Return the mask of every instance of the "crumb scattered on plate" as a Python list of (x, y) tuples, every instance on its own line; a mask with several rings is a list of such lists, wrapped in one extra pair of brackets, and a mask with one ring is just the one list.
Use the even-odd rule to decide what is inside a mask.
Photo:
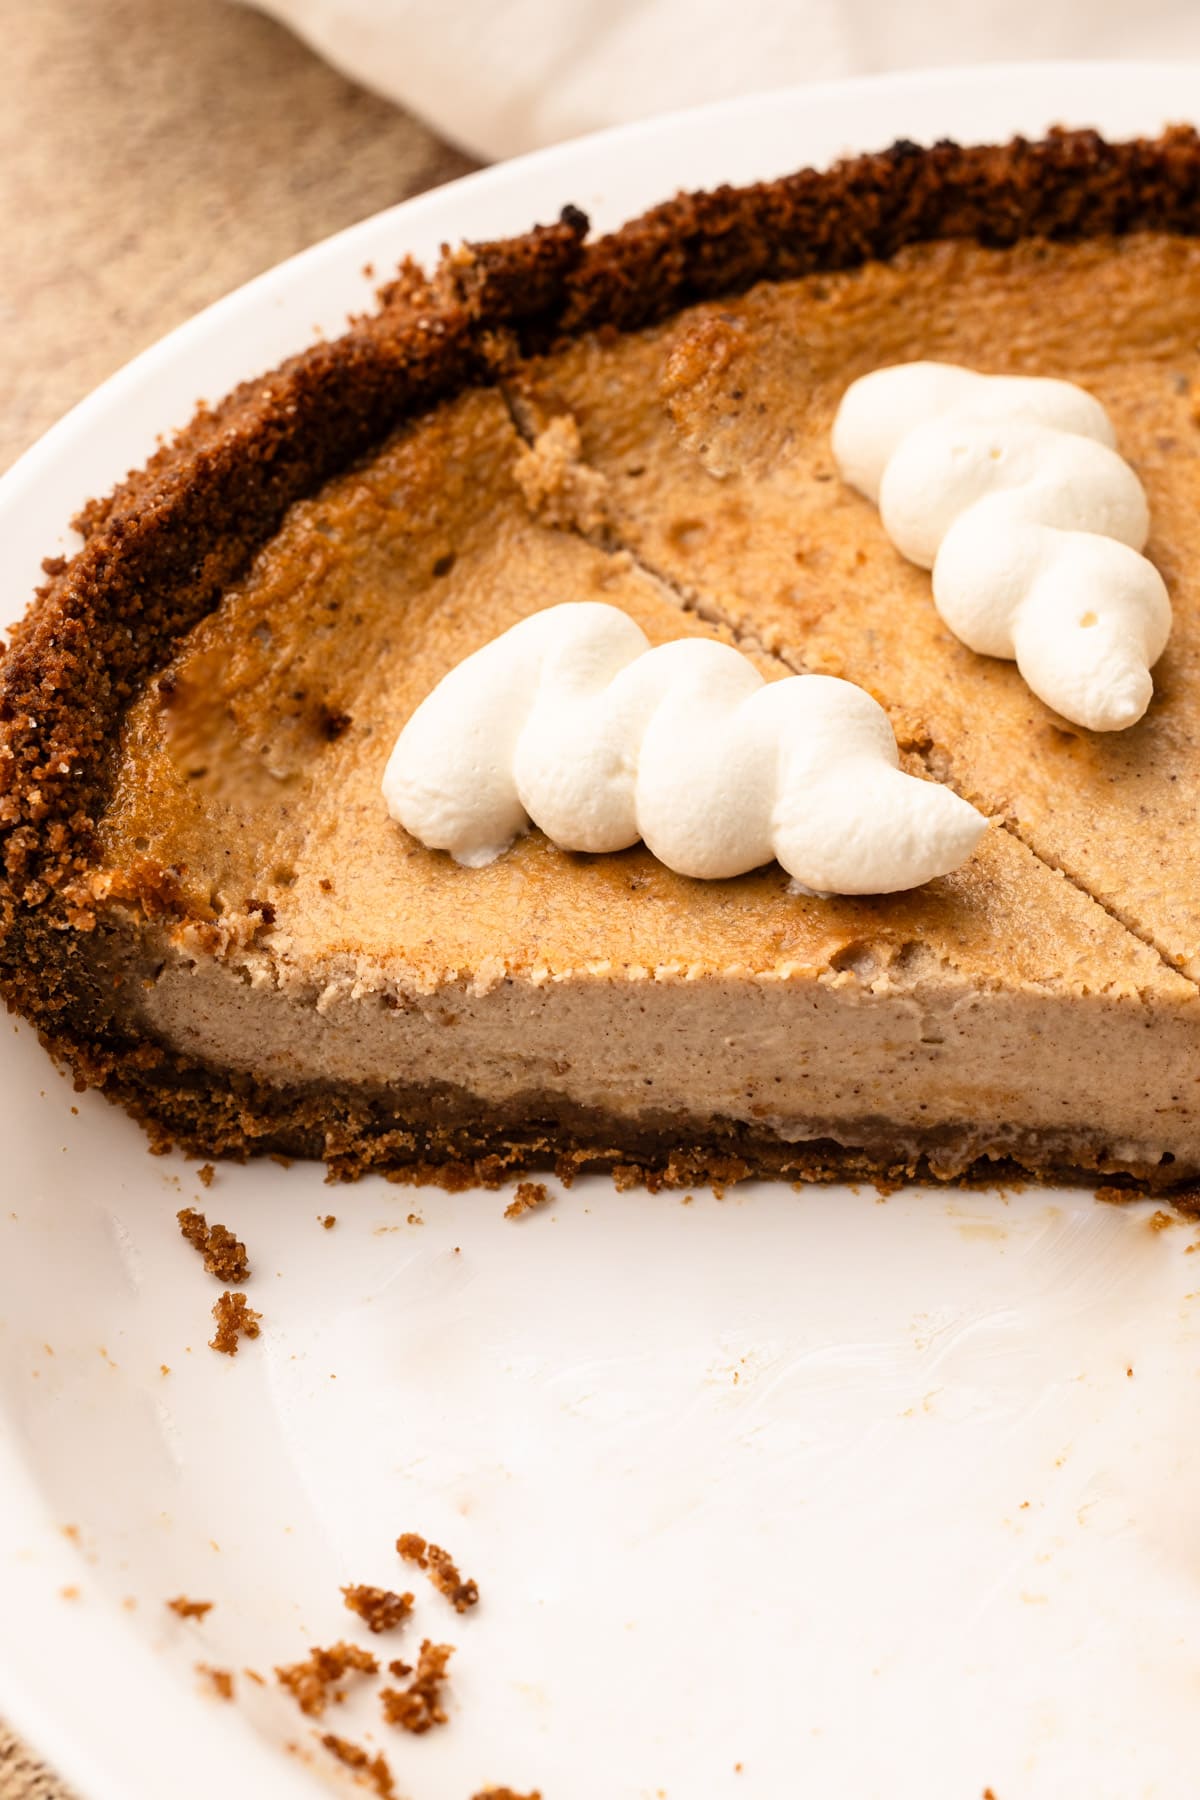
[(517, 1186), (514, 1198), (505, 1209), (504, 1215), (505, 1219), (517, 1219), (546, 1203), (550, 1197), (546, 1184), (539, 1182), (522, 1181)]
[(405, 1689), (384, 1688), (379, 1693), (386, 1721), (416, 1735), (421, 1735), (436, 1725), (446, 1723), (448, 1717), (441, 1703), (441, 1691), (447, 1677), (446, 1670), (455, 1647), (450, 1645), (436, 1645), (426, 1638), (421, 1644), (416, 1671)]
[(411, 1592), (399, 1594), (387, 1589), (363, 1584), (351, 1584), (341, 1588), (345, 1606), (363, 1620), (374, 1635), (397, 1628), (406, 1620), (413, 1608), (414, 1597)]
[(196, 1664), (197, 1672), (207, 1678), (218, 1697), (226, 1701), (232, 1701), (234, 1697), (234, 1678), (231, 1671), (211, 1666), (201, 1662)]
[(221, 1281), (237, 1285), (249, 1278), (250, 1268), (246, 1247), (226, 1225), (219, 1223), (209, 1226), (204, 1213), (192, 1208), (183, 1208), (176, 1214), (182, 1235), (202, 1256), (206, 1270)]
[(448, 1552), (415, 1533), (404, 1533), (397, 1539), (396, 1550), (402, 1558), (427, 1572), (433, 1585), (446, 1597), (460, 1614), (477, 1604), (479, 1597), (478, 1585), (472, 1580), (462, 1578)]
[(167, 1607), (183, 1619), (203, 1619), (213, 1606), (214, 1602), (194, 1600), (182, 1595), (166, 1601)]
[(259, 1337), (261, 1314), (250, 1307), (244, 1295), (231, 1293), (227, 1289), (211, 1309), (217, 1324), (217, 1331), (209, 1341), (210, 1347), (219, 1352), (233, 1356), (237, 1354), (240, 1337), (255, 1339)]
[(377, 1674), (378, 1660), (367, 1650), (347, 1642), (339, 1642), (327, 1648), (314, 1647), (307, 1658), (295, 1664), (275, 1667), (275, 1674), (279, 1683), (291, 1692), (302, 1712), (307, 1716), (321, 1716), (330, 1697), (330, 1690), (350, 1673)]
[(369, 1780), (380, 1800), (392, 1800), (396, 1793), (394, 1779), (385, 1757), (380, 1753), (373, 1758), (361, 1747), (332, 1733), (326, 1733), (321, 1738), (321, 1744), (346, 1766), (359, 1772)]

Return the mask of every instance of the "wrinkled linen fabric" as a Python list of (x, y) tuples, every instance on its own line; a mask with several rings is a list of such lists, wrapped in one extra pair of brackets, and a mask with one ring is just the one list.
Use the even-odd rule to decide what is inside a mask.
[(1200, 57), (1200, 6), (1193, 0), (1148, 0), (1136, 7), (1109, 0), (981, 0), (957, 7), (942, 0), (251, 0), (288, 25), (343, 72), (419, 115), (442, 134), (482, 159), (504, 158), (604, 127), (687, 106), (800, 82), (905, 69), (1053, 58), (1176, 60)]

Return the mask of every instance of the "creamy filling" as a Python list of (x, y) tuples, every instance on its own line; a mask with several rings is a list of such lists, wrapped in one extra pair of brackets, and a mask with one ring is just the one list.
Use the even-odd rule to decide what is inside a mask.
[(981, 992), (940, 971), (931, 979), (862, 981), (852, 972), (797, 978), (575, 976), (566, 980), (500, 976), (485, 992), (464, 982), (417, 993), (380, 969), (338, 959), (301, 974), (265, 950), (212, 958), (164, 940), (129, 954), (123, 986), (133, 1023), (190, 1055), (277, 1085), (328, 1084), (380, 1091), (446, 1085), (497, 1108), (536, 1093), (632, 1122), (675, 1116), (740, 1121), (791, 1142), (832, 1135), (851, 1143), (864, 1120), (887, 1122), (908, 1141), (960, 1127), (979, 1152), (1012, 1144), (1014, 1132), (1107, 1147), (1115, 1162), (1153, 1165), (1166, 1153), (1184, 1170), (1200, 1158), (1196, 1028), (1187, 1009), (1151, 1016), (1135, 997), (1076, 996), (1056, 1004), (1043, 991)]

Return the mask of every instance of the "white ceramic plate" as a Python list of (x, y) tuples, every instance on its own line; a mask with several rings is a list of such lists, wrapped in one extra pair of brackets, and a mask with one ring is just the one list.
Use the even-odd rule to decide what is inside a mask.
[[(1181, 1797), (1199, 1792), (1200, 1608), (1200, 1267), (1189, 1228), (1151, 1229), (1149, 1207), (1103, 1208), (1086, 1194), (983, 1196), (748, 1187), (727, 1197), (623, 1194), (592, 1180), (517, 1224), (503, 1220), (504, 1195), (419, 1192), (373, 1180), (331, 1191), (312, 1167), (222, 1167), (210, 1192), (182, 1160), (152, 1161), (138, 1130), (93, 1095), (76, 1099), (21, 1027), (0, 1044), (0, 1707), (90, 1800), (211, 1800), (217, 1792), (300, 1800), (346, 1781), (284, 1694), (240, 1679), (235, 1707), (211, 1697), (195, 1663), (264, 1670), (358, 1628), (338, 1600), (343, 1581), (404, 1585), (392, 1540), (411, 1528), (446, 1544), (483, 1589), (477, 1613), (461, 1620), (416, 1577), (419, 1617), (392, 1656), (425, 1634), (456, 1643), (451, 1724), (418, 1740), (387, 1729), (366, 1696), (334, 1711), (332, 1729), (383, 1746), (411, 1800), (459, 1800), (497, 1782), (559, 1800), (815, 1796), (928, 1800)], [(607, 227), (680, 187), (758, 178), (898, 137), (995, 139), (1061, 122), (1132, 134), (1195, 115), (1198, 70), (1065, 66), (906, 77), (773, 94), (610, 133), (483, 173), (370, 220), (250, 284), (144, 355), (56, 427), (0, 484), (0, 537), (12, 613), (84, 496), (105, 490), (193, 408), (363, 306), (363, 265), (434, 254), (441, 240), (520, 231), (574, 200)], [(205, 1348), (215, 1287), (176, 1230), (175, 1208), (195, 1200), (248, 1240), (266, 1332), (231, 1362)], [(180, 1623), (162, 1603), (180, 1592), (216, 1602), (203, 1625)]]

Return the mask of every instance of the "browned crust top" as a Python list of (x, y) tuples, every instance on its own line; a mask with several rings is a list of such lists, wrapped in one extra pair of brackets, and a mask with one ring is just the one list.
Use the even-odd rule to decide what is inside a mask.
[[(1180, 126), (1153, 140), (1110, 145), (1094, 132), (1053, 132), (1042, 142), (975, 147), (897, 143), (889, 151), (756, 186), (680, 196), (590, 244), (585, 215), (567, 206), (559, 222), (519, 238), (451, 251), (430, 280), (409, 264), (381, 295), (381, 308), (334, 342), (317, 344), (198, 415), (186, 430), (79, 520), (86, 542), (74, 559), (47, 563), (48, 581), (15, 631), (0, 672), (0, 988), (90, 1080), (103, 1080), (107, 1055), (117, 1051), (107, 1001), (90, 987), (73, 945), (91, 920), (81, 879), (95, 858), (97, 823), (109, 794), (122, 716), (138, 691), (279, 525), (286, 508), (366, 452), (402, 419), (473, 382), (488, 381), (513, 356), (587, 330), (627, 330), (649, 324), (698, 299), (742, 291), (755, 282), (848, 267), (921, 240), (952, 236), (1000, 246), (1031, 235), (1062, 239), (1143, 229), (1200, 232), (1200, 136)], [(177, 901), (169, 873), (147, 869), (130, 894), (148, 910), (171, 910)]]

